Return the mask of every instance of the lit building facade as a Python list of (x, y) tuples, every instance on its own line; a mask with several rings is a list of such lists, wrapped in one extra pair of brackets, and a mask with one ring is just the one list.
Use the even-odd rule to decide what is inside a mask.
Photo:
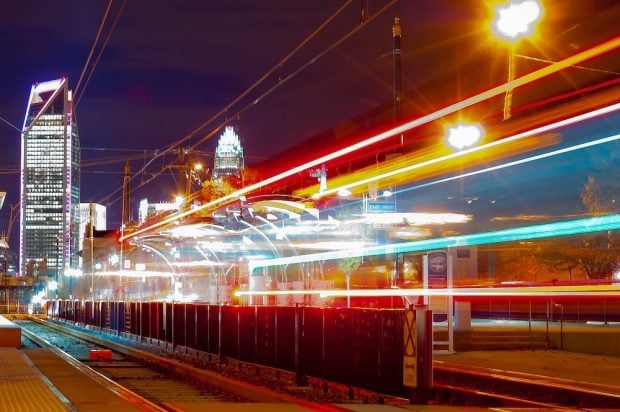
[(214, 166), (212, 176), (215, 179), (227, 180), (232, 183), (241, 181), (241, 175), (244, 165), (243, 150), (238, 136), (231, 126), (225, 128), (224, 133), (220, 136), (214, 157)]
[(77, 268), (79, 243), (79, 193), (80, 152), (77, 126), (73, 110), (72, 94), (68, 87), (67, 77), (56, 80), (34, 84), (31, 90), (22, 132), (21, 147), (21, 202), (20, 225), (20, 274), (35, 275), (32, 268), (45, 268), (46, 273), (36, 273), (55, 277), (62, 288), (64, 269)]
[(140, 200), (139, 209), (139, 222), (143, 223), (150, 217), (158, 214), (162, 212), (175, 211), (181, 210), (182, 203), (177, 202), (175, 203), (165, 202), (153, 203), (149, 203), (147, 198)]
[[(79, 203), (79, 246), (83, 245), (84, 239), (89, 236), (86, 232), (87, 226), (90, 222), (91, 207), (91, 203)], [(92, 203), (93, 211), (93, 218), (94, 222), (93, 229), (95, 231), (103, 231), (107, 230), (107, 208), (103, 205), (96, 203)]]

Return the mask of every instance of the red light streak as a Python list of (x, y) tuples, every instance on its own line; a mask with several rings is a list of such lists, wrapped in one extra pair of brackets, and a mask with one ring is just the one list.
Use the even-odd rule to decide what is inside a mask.
[(620, 102), (612, 105), (566, 119), (542, 126), (485, 144), (445, 155), (436, 157), (425, 161), (412, 164), (404, 167), (378, 174), (346, 184), (335, 187), (313, 195), (315, 197), (322, 197), (339, 192), (340, 190), (349, 189), (362, 185), (386, 179), (401, 174), (432, 165), (453, 159), (464, 157), (473, 153), (489, 149), (529, 137), (542, 134), (556, 129), (577, 123), (599, 116), (616, 111), (620, 109)]
[(305, 290), (283, 291), (236, 291), (234, 296), (270, 296), (293, 295), (318, 295), (322, 298), (335, 297), (399, 297), (422, 296), (471, 297), (482, 296), (489, 297), (494, 296), (498, 297), (507, 296), (541, 296), (545, 297), (586, 295), (591, 296), (620, 296), (620, 287), (612, 285), (587, 285), (583, 286), (544, 286), (520, 287), (474, 288), (456, 288), (434, 289), (417, 288), (413, 289), (367, 289), (345, 290)]
[(620, 46), (620, 35), (603, 43), (513, 80), (443, 108), (437, 111), (413, 120), (337, 151), (300, 165), (222, 197), (193, 209), (175, 214), (149, 226), (119, 237), (121, 242), (143, 233), (147, 232), (203, 210), (234, 200), (249, 193), (313, 167), (317, 166), (382, 141), (438, 119), (511, 90), (551, 75), (565, 69), (611, 51)]

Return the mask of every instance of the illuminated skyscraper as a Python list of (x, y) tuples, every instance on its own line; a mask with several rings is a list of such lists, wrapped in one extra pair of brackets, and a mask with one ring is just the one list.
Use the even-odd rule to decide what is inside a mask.
[(241, 173), (244, 166), (243, 151), (239, 138), (232, 127), (226, 127), (224, 133), (220, 136), (214, 157), (214, 166), (212, 175), (214, 179), (221, 179), (228, 180), (230, 183), (241, 182)]
[(77, 267), (77, 254), (79, 247), (79, 182), (80, 158), (78, 133), (73, 107), (72, 94), (68, 87), (68, 80), (64, 78), (56, 80), (34, 84), (31, 90), (22, 132), (21, 149), (21, 202), (20, 225), (20, 274), (45, 275), (54, 276), (62, 287), (64, 269)]

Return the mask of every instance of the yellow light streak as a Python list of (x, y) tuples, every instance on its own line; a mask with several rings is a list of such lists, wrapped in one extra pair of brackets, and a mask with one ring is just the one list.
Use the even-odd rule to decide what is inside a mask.
[[(415, 153), (401, 156), (394, 160), (386, 162), (380, 166), (372, 166), (351, 174), (338, 177), (331, 179), (332, 188), (318, 193), (319, 185), (301, 189), (293, 194), (300, 196), (311, 196), (318, 198), (335, 194), (344, 189), (351, 191), (358, 187), (358, 192), (363, 190), (363, 186), (373, 182), (380, 181), (384, 184), (403, 184), (407, 179), (404, 175), (415, 170), (415, 179), (426, 178), (450, 170), (454, 165), (447, 161), (458, 159), (461, 167), (470, 167), (509, 157), (515, 154), (542, 148), (557, 144), (560, 140), (559, 134), (549, 133), (554, 130), (574, 124), (615, 111), (620, 110), (620, 102), (593, 111), (542, 126), (485, 144), (460, 151), (446, 153), (445, 149), (431, 148), (421, 154)], [(524, 139), (535, 135), (537, 139)], [(482, 152), (490, 151), (481, 158)], [(504, 149), (500, 153), (499, 148)]]

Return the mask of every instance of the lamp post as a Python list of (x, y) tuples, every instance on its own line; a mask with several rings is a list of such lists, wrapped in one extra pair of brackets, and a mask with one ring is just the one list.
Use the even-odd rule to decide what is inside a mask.
[[(508, 51), (508, 77), (507, 82), (513, 81), (515, 76), (515, 53), (518, 41), (530, 35), (533, 31), (533, 27), (540, 19), (542, 15), (542, 7), (538, 0), (511, 0), (506, 4), (497, 7), (495, 18), (493, 22), (493, 32), (499, 37), (509, 42)], [(503, 115), (505, 121), (511, 117), (512, 93), (512, 87), (505, 92)]]

